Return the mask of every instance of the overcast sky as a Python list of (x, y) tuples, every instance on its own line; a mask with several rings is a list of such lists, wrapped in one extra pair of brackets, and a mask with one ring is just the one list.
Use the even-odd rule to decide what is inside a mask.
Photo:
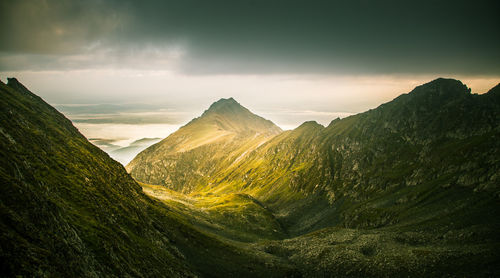
[(442, 76), (460, 79), (477, 93), (483, 93), (500, 81), (500, 1), (297, 1), (291, 0), (205, 1), (123, 1), (88, 0), (84, 1), (26, 0), (0, 0), (0, 79), (15, 76), (31, 89), (81, 124), (152, 124), (179, 125), (198, 115), (218, 98), (232, 96), (249, 109), (287, 128), (309, 119), (325, 124), (334, 119), (373, 108), (420, 84)]

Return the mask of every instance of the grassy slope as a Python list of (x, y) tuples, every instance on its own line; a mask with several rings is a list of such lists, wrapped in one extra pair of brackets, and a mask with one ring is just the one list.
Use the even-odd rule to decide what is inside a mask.
[[(459, 190), (465, 187), (472, 193), (499, 196), (500, 177), (496, 175), (500, 170), (500, 144), (497, 138), (500, 131), (500, 107), (496, 90), (481, 96), (469, 94), (464, 86), (452, 80), (437, 80), (374, 110), (334, 122), (325, 128), (313, 123), (307, 123), (291, 132), (286, 132), (270, 140), (236, 166), (224, 169), (215, 175), (206, 191), (248, 193), (279, 211), (290, 212), (290, 200), (296, 203), (298, 199), (311, 198), (321, 203), (321, 199), (333, 204), (332, 208), (353, 207), (357, 204), (385, 196), (397, 196), (399, 191), (405, 192), (412, 188), (415, 194), (428, 189), (437, 190)], [(358, 225), (373, 226), (377, 223), (358, 223)], [(398, 202), (405, 202), (404, 198)]]
[(85, 139), (66, 118), (14, 80), (10, 80), (8, 86), (0, 83), (0, 148), (1, 152), (0, 177), (1, 190), (0, 201), (0, 268), (1, 276), (44, 276), (89, 277), (116, 276), (156, 277), (163, 276), (173, 277), (204, 276), (230, 276), (245, 269), (244, 276), (282, 276), (293, 270), (278, 259), (232, 245), (200, 232), (166, 205), (151, 199), (142, 193), (141, 187), (126, 173), (123, 167)]
[(243, 159), (247, 153), (256, 148), (269, 139), (282, 131), (271, 122), (252, 113), (232, 99), (222, 99), (215, 103), (200, 117), (193, 120), (160, 142), (148, 148), (139, 154), (127, 166), (127, 170), (139, 181), (151, 184), (164, 185), (172, 189), (189, 192), (208, 183), (212, 174), (222, 167), (227, 167)]
[(146, 194), (162, 201), (170, 207), (181, 217), (191, 224), (204, 231), (216, 236), (234, 241), (247, 242), (252, 242), (264, 239), (268, 240), (285, 238), (286, 234), (280, 224), (274, 217), (272, 213), (260, 203), (247, 194), (225, 194), (219, 195), (211, 193), (204, 195), (200, 195), (190, 196), (168, 189), (163, 186), (140, 183), (143, 189)]
[(2, 186), (1, 207), (1, 270), (4, 275), (49, 276), (184, 276), (197, 275), (223, 277), (232, 276), (271, 277), (296, 276), (319, 277), (330, 276), (375, 277), (412, 276), (496, 276), (499, 272), (499, 238), (498, 151), (499, 96), (498, 88), (483, 96), (475, 96), (464, 93), (460, 84), (441, 80), (422, 87), (375, 110), (334, 122), (326, 129), (310, 121), (296, 130), (279, 134), (235, 162), (247, 146), (238, 145), (239, 153), (215, 166), (223, 165), (209, 178), (211, 183), (187, 196), (155, 186), (142, 184), (146, 193), (164, 200), (160, 203), (147, 198), (118, 164), (85, 140), (62, 115), (14, 82), (9, 87), (2, 84), (0, 145), (2, 160), (0, 176)]
[[(499, 238), (496, 231), (500, 228), (499, 214), (500, 152), (500, 115), (499, 86), (483, 96), (473, 95), (459, 81), (438, 79), (373, 110), (333, 122), (326, 128), (309, 121), (295, 130), (278, 135), (247, 155), (244, 160), (228, 166), (218, 167), (204, 187), (191, 195), (200, 196), (214, 195), (214, 204), (218, 198), (227, 199), (224, 194), (247, 194), (261, 202), (266, 212), (272, 211), (284, 234), (301, 237), (289, 240), (259, 243), (263, 251), (278, 245), (278, 252), (268, 252), (300, 266), (308, 275), (317, 276), (350, 273), (354, 276), (419, 275), (423, 272), (433, 277), (445, 274), (489, 276), (499, 271)], [(340, 236), (351, 229), (360, 237), (330, 249), (327, 237)], [(369, 238), (368, 243), (377, 247), (365, 249), (364, 242), (358, 238)], [(328, 226), (326, 233), (314, 233)], [(218, 230), (221, 235), (225, 229), (223, 224)], [(236, 215), (246, 215), (242, 209)]]

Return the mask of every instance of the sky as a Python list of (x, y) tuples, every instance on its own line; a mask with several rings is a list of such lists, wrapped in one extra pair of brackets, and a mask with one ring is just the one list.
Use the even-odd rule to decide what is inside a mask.
[(469, 1), (346, 1), (246, 0), (177, 1), (89, 0), (84, 1), (54, 0), (0, 0), (0, 79), (16, 77), (30, 89), (67, 115), (87, 138), (112, 139), (123, 145), (143, 137), (164, 137), (204, 111), (213, 102), (221, 98), (233, 97), (245, 107), (288, 130), (307, 120), (315, 120), (324, 125), (335, 119), (371, 109), (438, 77), (456, 78), (471, 87), (473, 93), (483, 93), (500, 82), (500, 1)]

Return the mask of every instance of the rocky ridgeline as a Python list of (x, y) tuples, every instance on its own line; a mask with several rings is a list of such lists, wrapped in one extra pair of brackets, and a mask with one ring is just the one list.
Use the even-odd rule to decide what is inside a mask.
[[(314, 122), (306, 122), (295, 130), (283, 132), (272, 123), (253, 114), (232, 99), (224, 99), (212, 105), (207, 111), (172, 135), (142, 152), (126, 167), (136, 179), (153, 184), (138, 185), (125, 171), (122, 166), (91, 144), (72, 126), (71, 122), (13, 78), (7, 85), (0, 83), (0, 156), (1, 257), (0, 264), (1, 276), (153, 276), (188, 277), (192, 276), (307, 277), (343, 276), (348, 277), (425, 277), (459, 276), (494, 277), (500, 272), (499, 201), (500, 139), (500, 86), (483, 95), (473, 95), (459, 80), (437, 79), (370, 111), (334, 121), (326, 128)], [(153, 201), (143, 191), (158, 199)]]
[[(289, 237), (300, 236), (293, 240), (276, 243), (288, 250), (276, 255), (298, 263), (309, 262), (313, 268), (303, 265), (310, 275), (321, 273), (343, 273), (351, 269), (354, 276), (367, 275), (383, 276), (384, 271), (417, 274), (421, 270), (432, 276), (454, 270), (458, 273), (475, 273), (470, 269), (481, 270), (487, 276), (493, 272), (497, 264), (492, 246), (498, 246), (498, 237), (494, 232), (500, 225), (495, 214), (500, 212), (499, 202), (500, 194), (500, 131), (500, 85), (482, 95), (471, 94), (469, 89), (458, 80), (437, 79), (372, 110), (342, 119), (333, 120), (326, 128), (314, 122), (306, 122), (295, 130), (284, 132), (270, 138), (256, 148), (248, 151), (243, 159), (231, 164), (209, 160), (209, 175), (200, 178), (192, 174), (190, 180), (183, 180), (188, 192), (204, 195), (214, 192), (220, 194), (245, 193), (262, 203), (275, 217)], [(367, 261), (364, 252), (357, 253), (365, 264), (354, 266), (347, 263), (349, 252), (356, 244), (335, 249), (338, 256), (348, 256), (333, 263), (330, 251), (322, 240), (316, 241), (316, 231), (331, 227), (340, 227), (350, 229), (375, 229), (389, 239), (375, 250), (378, 255)], [(414, 250), (411, 243), (401, 243), (397, 239), (400, 232), (414, 232), (416, 237), (433, 238), (426, 246)], [(407, 266), (400, 268), (389, 265), (393, 262), (383, 258), (395, 248), (401, 250), (399, 260)], [(178, 166), (194, 160), (204, 160), (203, 156), (187, 159), (182, 155), (172, 158)], [(447, 235), (464, 246), (454, 250), (449, 242), (441, 242)], [(197, 163), (185, 164), (193, 172), (208, 172)], [(473, 266), (456, 257), (480, 261)], [(199, 148), (200, 153), (212, 153), (204, 146)], [(222, 145), (212, 150), (214, 154), (223, 149)], [(455, 252), (460, 255), (449, 257), (446, 252)], [(169, 176), (173, 181), (176, 174), (172, 172)], [(332, 230), (332, 236), (336, 235), (336, 230)]]

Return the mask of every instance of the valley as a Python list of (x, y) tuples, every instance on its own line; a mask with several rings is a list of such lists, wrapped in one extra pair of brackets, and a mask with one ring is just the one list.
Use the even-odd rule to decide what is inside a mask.
[(284, 132), (272, 122), (254, 114), (232, 98), (217, 101), (198, 117), (167, 137), (140, 152), (125, 168), (91, 143), (73, 127), (70, 121), (13, 78), (1, 86), (1, 185), (1, 272), (7, 276), (44, 276), (227, 277), (236, 275), (245, 277), (494, 277), (500, 272), (500, 220), (500, 85), (481, 95), (471, 94), (470, 90), (458, 80), (440, 78), (417, 87), (412, 91), (369, 111), (333, 121), (326, 127), (313, 122), (306, 122), (294, 130)]
[[(389, 273), (401, 275), (425, 271), (431, 276), (458, 271), (472, 275), (498, 264), (497, 246), (498, 238), (495, 231), (499, 224), (496, 216), (499, 212), (499, 145), (498, 141), (500, 120), (498, 86), (485, 95), (472, 95), (466, 86), (455, 80), (437, 79), (370, 111), (343, 119), (335, 120), (326, 128), (314, 122), (307, 122), (292, 131), (279, 132), (251, 149), (210, 140), (199, 141), (195, 148), (182, 148), (186, 141), (171, 141), (179, 135), (175, 133), (164, 140), (175, 150), (166, 158), (161, 146), (151, 146), (126, 167), (137, 180), (145, 182), (153, 182), (160, 185), (141, 184), (145, 193), (179, 209), (194, 226), (220, 237), (253, 244), (276, 255), (295, 265), (307, 262), (315, 267), (302, 265), (301, 269), (307, 269), (309, 277), (324, 272), (341, 276), (351, 267), (356, 269), (354, 276), (383, 276)], [(225, 120), (225, 125), (217, 125), (217, 131), (233, 132), (240, 121), (231, 121), (240, 110), (248, 119), (259, 116), (247, 114), (244, 108), (233, 100), (222, 99), (213, 105), (225, 105), (230, 113), (207, 110), (201, 117), (181, 128), (179, 134), (188, 129), (197, 129), (195, 121), (203, 121), (206, 114), (217, 113), (217, 118)], [(159, 172), (146, 170), (150, 175), (136, 174), (147, 165), (171, 160), (174, 166), (184, 165), (201, 171), (185, 180), (184, 174), (159, 168)], [(340, 244), (333, 249), (328, 247), (327, 238), (350, 234), (349, 244)], [(485, 259), (474, 263), (474, 271), (468, 262), (481, 257)], [(347, 261), (357, 261), (356, 266), (347, 266)]]

